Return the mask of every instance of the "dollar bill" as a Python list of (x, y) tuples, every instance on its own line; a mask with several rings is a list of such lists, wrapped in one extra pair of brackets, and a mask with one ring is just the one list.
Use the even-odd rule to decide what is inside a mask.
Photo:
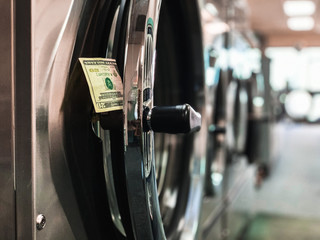
[(95, 110), (98, 113), (107, 112), (117, 110), (121, 110), (123, 107), (123, 87), (122, 80), (119, 73), (116, 61), (114, 59), (98, 58), (79, 58), (82, 68), (84, 74), (88, 85), (91, 97)]

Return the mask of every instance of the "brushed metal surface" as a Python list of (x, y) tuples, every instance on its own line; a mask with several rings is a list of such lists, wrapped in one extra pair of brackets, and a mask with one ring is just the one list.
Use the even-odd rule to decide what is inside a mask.
[[(45, 215), (47, 220), (45, 228), (41, 231), (35, 230), (34, 239), (86, 239), (86, 236), (74, 195), (72, 184), (64, 158), (62, 144), (61, 132), (60, 117), (59, 113), (64, 92), (65, 84), (68, 78), (70, 62), (77, 33), (84, 1), (63, 0), (53, 1), (48, 0), (44, 1), (38, 1), (34, 0), (32, 3), (32, 34), (33, 38), (32, 45), (32, 62), (33, 66), (32, 85), (32, 110), (33, 114), (32, 121), (32, 133), (33, 167), (32, 172), (34, 205), (33, 214), (33, 229), (35, 229), (35, 216), (41, 213)], [(62, 205), (61, 195), (68, 200)], [(61, 147), (59, 148), (52, 147), (57, 142)], [(59, 187), (60, 195), (56, 194)], [(53, 179), (59, 179), (58, 183)], [(59, 185), (63, 182), (63, 186)]]
[(1, 1), (0, 6), (0, 11), (2, 15), (0, 19), (0, 53), (1, 57), (0, 64), (0, 71), (1, 75), (0, 82), (0, 114), (1, 118), (0, 123), (0, 239), (15, 239), (15, 204), (14, 181), (14, 158), (13, 149), (14, 145), (13, 128), (13, 116), (12, 112), (13, 102), (13, 82), (14, 78), (13, 71), (13, 63), (14, 59), (13, 54), (14, 47), (13, 38), (13, 1)]
[[(5, 183), (13, 187), (12, 167), (10, 151), (14, 148), (15, 159), (16, 193), (16, 203), (12, 194), (4, 192), (9, 203), (17, 207), (11, 211), (16, 213), (16, 223), (14, 217), (8, 216), (4, 224), (0, 223), (1, 228), (9, 225), (16, 226), (16, 239), (86, 239), (84, 229), (80, 220), (79, 214), (67, 168), (61, 155), (52, 153), (52, 143), (49, 130), (53, 123), (59, 122), (59, 118), (48, 117), (54, 115), (48, 110), (51, 100), (56, 107), (52, 109), (59, 111), (62, 99), (57, 96), (64, 94), (64, 85), (68, 76), (71, 57), (84, 1), (63, 0), (55, 1), (47, 0), (43, 1), (29, 0), (15, 3), (16, 16), (15, 21), (16, 56), (15, 69), (16, 78), (15, 85), (15, 108), (11, 110), (12, 100), (11, 90), (12, 86), (10, 81), (5, 82), (8, 90), (1, 86), (1, 92), (6, 91), (7, 95), (1, 93), (1, 97), (8, 102), (0, 110), (6, 122), (0, 125), (5, 127), (6, 132), (1, 133), (1, 144), (9, 144), (13, 137), (7, 136), (5, 140), (2, 139), (14, 129), (15, 144), (5, 147), (6, 153), (4, 159), (1, 154), (1, 178), (8, 176), (6, 182), (2, 180), (0, 184)], [(63, 207), (56, 191), (57, 186), (53, 179), (54, 173), (64, 184), (65, 197), (69, 199), (69, 208)], [(45, 215), (47, 220), (45, 228), (40, 231), (36, 229), (36, 216), (41, 213)], [(15, 125), (12, 124), (11, 111), (15, 116)], [(0, 239), (14, 239), (14, 235), (9, 236)], [(9, 215), (10, 205), (8, 205), (6, 215)], [(60, 83), (60, 89), (54, 88)], [(53, 172), (53, 167), (60, 170)], [(0, 186), (1, 191), (6, 188)], [(8, 35), (1, 35), (3, 38)], [(69, 214), (67, 218), (66, 210)]]

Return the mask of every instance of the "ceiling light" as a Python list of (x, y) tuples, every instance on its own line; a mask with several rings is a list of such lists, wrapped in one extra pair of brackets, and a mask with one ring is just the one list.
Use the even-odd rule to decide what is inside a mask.
[(289, 18), (287, 21), (288, 28), (294, 31), (308, 31), (313, 29), (314, 25), (314, 19), (311, 17), (291, 17), (293, 18)]
[(312, 15), (315, 11), (315, 4), (313, 1), (309, 1), (307, 0), (305, 1), (285, 1), (283, 6), (285, 14), (288, 16), (303, 16)]

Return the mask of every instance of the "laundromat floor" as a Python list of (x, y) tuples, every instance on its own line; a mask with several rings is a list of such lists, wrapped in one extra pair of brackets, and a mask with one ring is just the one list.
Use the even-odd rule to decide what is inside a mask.
[(277, 161), (274, 163), (270, 177), (263, 183), (260, 189), (254, 190), (250, 187), (242, 194), (247, 197), (242, 201), (235, 202), (234, 208), (240, 212), (246, 212), (251, 211), (251, 217), (246, 229), (245, 234), (236, 240), (320, 240), (320, 209), (319, 205), (320, 193), (320, 176), (319, 172), (320, 166), (320, 150), (319, 146), (320, 140), (320, 125), (311, 125), (288, 123), (277, 124), (274, 142), (277, 148)]
[(277, 215), (261, 214), (257, 214), (250, 222), (241, 238), (237, 240), (320, 240), (320, 220), (315, 220), (299, 218), (289, 217)]

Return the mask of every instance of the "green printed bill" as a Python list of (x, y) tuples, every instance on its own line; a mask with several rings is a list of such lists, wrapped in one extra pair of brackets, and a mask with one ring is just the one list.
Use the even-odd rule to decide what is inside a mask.
[(79, 58), (80, 63), (88, 85), (92, 101), (96, 112), (99, 113), (120, 110), (123, 108), (123, 87), (122, 80), (119, 73), (116, 61), (114, 59), (98, 58)]

